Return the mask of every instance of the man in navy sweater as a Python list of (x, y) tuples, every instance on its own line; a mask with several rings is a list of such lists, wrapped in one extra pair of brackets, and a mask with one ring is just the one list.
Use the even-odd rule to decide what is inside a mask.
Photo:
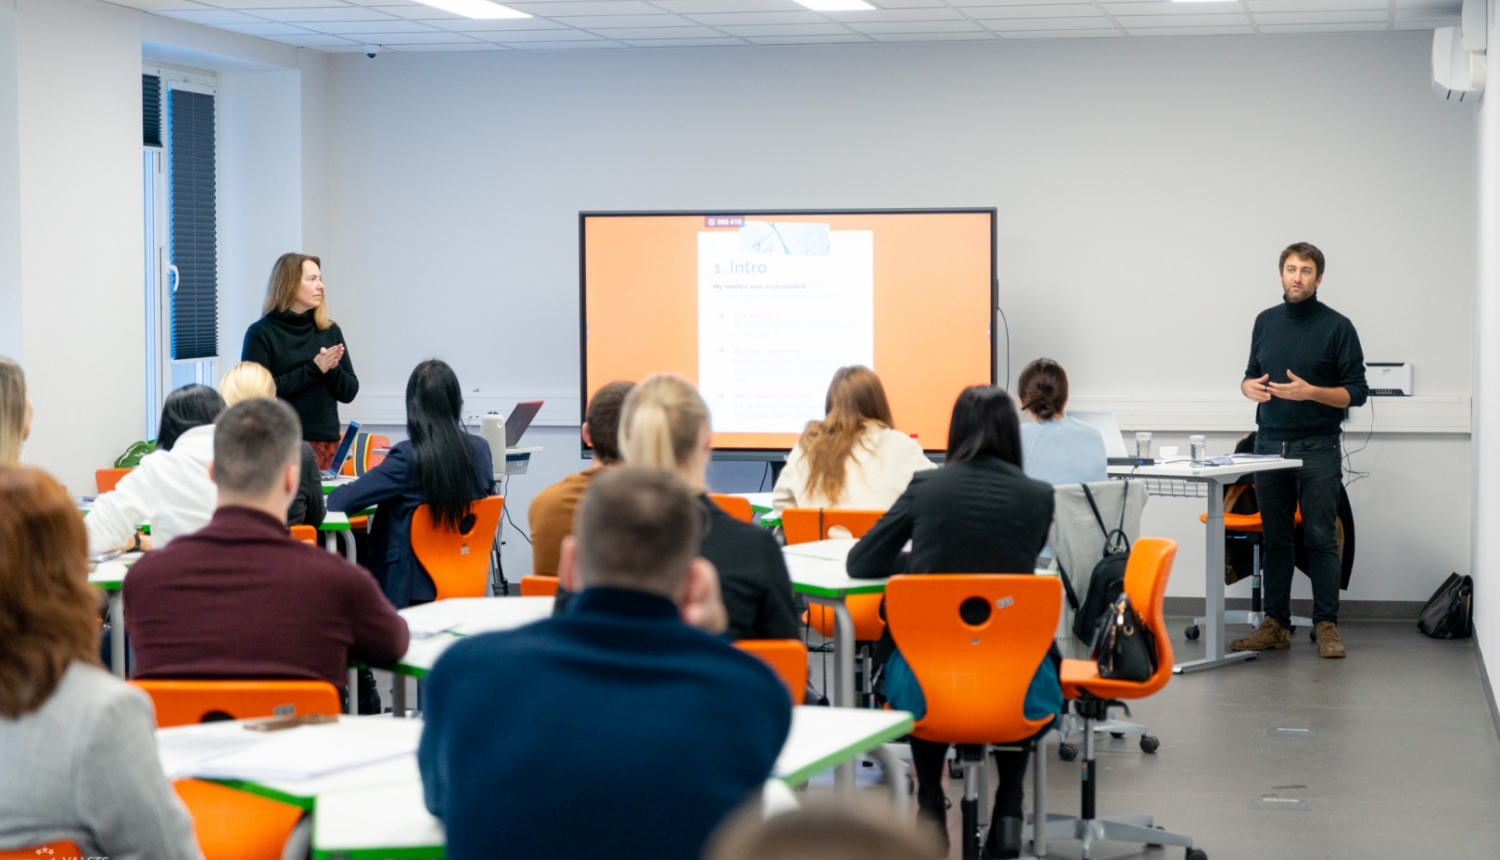
[(1230, 643), (1233, 651), (1254, 651), (1289, 648), (1290, 596), (1294, 562), (1295, 515), (1300, 505), (1314, 599), (1313, 621), (1320, 657), (1342, 658), (1346, 654), (1337, 627), (1341, 570), (1335, 527), (1341, 477), (1340, 433), (1347, 407), (1362, 405), (1368, 397), (1362, 348), (1352, 321), (1318, 301), (1316, 293), (1326, 267), (1323, 253), (1311, 244), (1297, 242), (1281, 252), (1280, 271), (1285, 301), (1259, 314), (1254, 324), (1249, 362), (1240, 388), (1246, 397), (1258, 403), (1256, 453), (1275, 454), (1303, 461), (1300, 469), (1256, 473), (1255, 482), (1265, 541), (1265, 621), (1252, 635)]
[(419, 761), (428, 809), (445, 823), (450, 860), (503, 857), (539, 860), (590, 856), (663, 860), (697, 860), (712, 830), (729, 812), (763, 786), (788, 735), (791, 713), (788, 692), (767, 666), (713, 636), (728, 624), (712, 565), (696, 555), (702, 519), (691, 490), (670, 472), (622, 466), (594, 477), (576, 515), (574, 534), (563, 541), (559, 569), (563, 586), (576, 593), (566, 613), (513, 631), (475, 636), (456, 644), (439, 660), (428, 679)]

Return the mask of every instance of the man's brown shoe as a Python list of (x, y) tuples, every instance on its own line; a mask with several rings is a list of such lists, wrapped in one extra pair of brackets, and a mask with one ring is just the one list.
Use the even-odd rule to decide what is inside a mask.
[(1229, 648), (1233, 651), (1249, 651), (1282, 650), (1289, 648), (1290, 640), (1289, 631), (1270, 617), (1266, 617), (1259, 628), (1247, 637), (1232, 641)]
[(1343, 658), (1347, 655), (1336, 625), (1332, 622), (1316, 622), (1315, 632), (1319, 656), (1323, 658)]

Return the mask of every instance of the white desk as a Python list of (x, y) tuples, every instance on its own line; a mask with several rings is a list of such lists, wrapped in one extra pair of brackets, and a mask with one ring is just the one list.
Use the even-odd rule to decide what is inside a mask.
[(835, 616), (834, 652), (835, 656), (835, 688), (831, 697), (834, 706), (851, 707), (855, 704), (853, 681), (853, 661), (855, 646), (854, 624), (845, 604), (845, 598), (851, 594), (879, 594), (885, 590), (885, 580), (854, 579), (848, 576), (845, 566), (848, 553), (857, 542), (852, 539), (833, 539), (785, 546), (783, 551), (794, 589), (810, 602), (831, 608)]
[(1180, 674), (1210, 669), (1258, 657), (1257, 652), (1226, 652), (1224, 617), (1224, 597), (1225, 543), (1223, 510), (1224, 488), (1248, 474), (1301, 467), (1301, 460), (1276, 459), (1252, 461), (1226, 466), (1195, 466), (1188, 462), (1136, 467), (1110, 465), (1108, 472), (1112, 478), (1146, 479), (1148, 491), (1155, 495), (1176, 495), (1170, 490), (1173, 482), (1206, 485), (1207, 507), (1205, 569), (1205, 597), (1207, 622), (1204, 626), (1205, 657), (1177, 664), (1173, 672)]
[[(333, 789), (317, 794), (312, 842), (314, 858), (328, 860), (383, 860), (387, 858), (443, 858), (445, 839), (442, 823), (426, 811), (420, 779), (407, 782), (348, 789)], [(793, 708), (791, 731), (771, 775), (791, 786), (800, 785), (819, 772), (850, 761), (863, 754), (876, 752), (887, 771), (901, 816), (910, 802), (902, 763), (884, 750), (883, 745), (911, 731), (912, 719), (907, 712), (811, 707)]]
[[(514, 629), (551, 616), (556, 598), (548, 597), (505, 597), (453, 598), (403, 609), (398, 612), (414, 630), (441, 631), (422, 638), (412, 637), (407, 652), (391, 670), (397, 675), (424, 678), (444, 652), (464, 636)], [(393, 713), (399, 717), (406, 715), (405, 682), (399, 676), (393, 691)]]
[(766, 492), (764, 493), (741, 493), (729, 494), (745, 499), (750, 502), (753, 511), (763, 514), (772, 512), (774, 510), (773, 501), (773, 493)]
[(140, 553), (129, 553), (118, 558), (98, 564), (88, 577), (90, 584), (106, 592), (110, 625), (111, 655), (111, 673), (124, 680), (126, 664), (125, 623), (122, 594), (123, 581), (130, 565), (140, 557)]

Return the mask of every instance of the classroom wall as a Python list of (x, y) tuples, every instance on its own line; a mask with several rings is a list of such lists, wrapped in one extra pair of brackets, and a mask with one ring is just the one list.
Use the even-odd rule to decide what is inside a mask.
[(22, 356), (36, 413), (26, 452), (28, 461), (58, 476), (74, 494), (93, 493), (93, 469), (108, 464), (144, 431), (144, 338), (140, 64), (139, 13), (89, 0), (17, 0), (15, 8), (19, 202), (20, 319), (23, 336)]
[[(512, 512), (524, 515), (523, 497), (577, 467), (577, 212), (582, 209), (632, 209), (998, 206), (1000, 293), (1011, 333), (1009, 378), (1029, 359), (1046, 354), (1069, 368), (1076, 397), (1225, 398), (1237, 392), (1254, 313), (1280, 300), (1275, 257), (1289, 241), (1314, 240), (1329, 254), (1325, 299), (1356, 321), (1369, 359), (1413, 361), (1420, 395), (1455, 397), (1461, 413), (1470, 392), (1474, 298), (1474, 107), (1441, 103), (1429, 91), (1430, 33), (1236, 37), (594, 52), (340, 55), (329, 63), (330, 293), (362, 381), (361, 398), (342, 414), (380, 424), (400, 424), (400, 393), (412, 365), (434, 354), (453, 363), (477, 412), (525, 397), (547, 397), (546, 456), (512, 486)], [(1421, 600), (1449, 570), (1468, 570), (1469, 502), (1447, 479), (1468, 483), (1468, 431), (1430, 435), (1384, 433), (1379, 420), (1356, 465), (1372, 474), (1351, 488), (1361, 528), (1359, 567), (1349, 598)], [(1147, 527), (1184, 541), (1172, 595), (1202, 594), (1202, 540), (1192, 503), (1165, 501), (1148, 507)], [(754, 489), (754, 468), (720, 467), (720, 473)]]
[(21, 311), (19, 173), (19, 130), (17, 122), (17, 100), (18, 96), (16, 22), (14, 0), (0, 0), (0, 355), (21, 361), (23, 344)]
[[(1500, 51), (1492, 50), (1486, 78), (1487, 96), (1480, 106), (1477, 141), (1478, 182), (1477, 231), (1478, 284), (1474, 317), (1474, 434), (1472, 575), (1475, 579), (1474, 604), (1476, 636), (1493, 689), (1500, 689), (1500, 537), (1493, 526), (1500, 517), (1500, 398), (1500, 108), (1495, 94), (1500, 92)], [(1495, 3), (1490, 3), (1490, 44), (1500, 46), (1500, 25), (1495, 18)]]

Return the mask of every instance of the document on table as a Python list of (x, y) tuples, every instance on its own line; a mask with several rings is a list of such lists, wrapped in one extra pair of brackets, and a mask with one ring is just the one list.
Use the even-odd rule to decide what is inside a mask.
[(256, 781), (278, 780), (300, 781), (415, 753), (419, 742), (421, 722), (413, 720), (415, 731), (403, 733), (379, 732), (340, 732), (335, 726), (306, 726), (270, 733), (264, 742), (239, 748), (196, 765), (191, 771), (193, 775), (205, 778)]
[(826, 223), (747, 221), (740, 231), (705, 231), (698, 233), (698, 387), (713, 413), (715, 430), (722, 432), (800, 432), (808, 421), (823, 417), (828, 381), (837, 368), (856, 364), (874, 368), (874, 234), (868, 230), (830, 230)]

